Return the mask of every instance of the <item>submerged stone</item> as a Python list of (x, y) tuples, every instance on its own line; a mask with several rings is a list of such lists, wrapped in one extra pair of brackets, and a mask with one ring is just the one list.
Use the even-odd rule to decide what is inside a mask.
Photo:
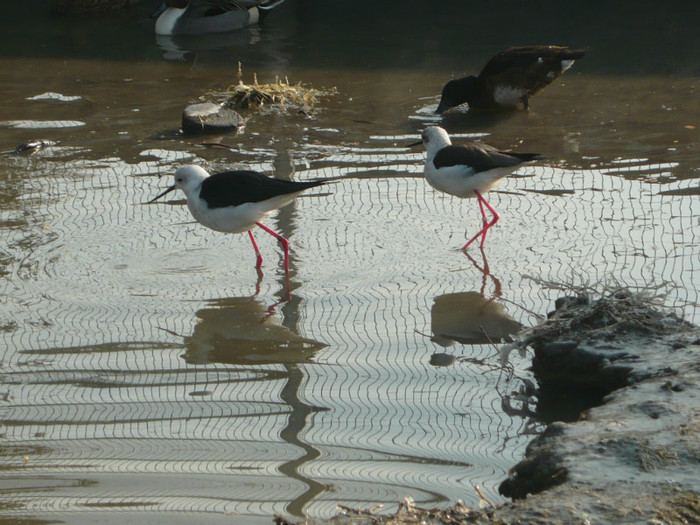
[(245, 120), (237, 112), (222, 105), (209, 102), (192, 104), (184, 109), (182, 116), (182, 127), (183, 133), (187, 135), (209, 133), (219, 133), (227, 131), (236, 131), (244, 126)]

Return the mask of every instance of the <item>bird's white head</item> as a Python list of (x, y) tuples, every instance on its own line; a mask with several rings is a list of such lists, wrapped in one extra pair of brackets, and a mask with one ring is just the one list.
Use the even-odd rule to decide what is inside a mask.
[(176, 189), (180, 189), (189, 197), (197, 191), (203, 180), (209, 176), (208, 172), (199, 166), (195, 165), (188, 165), (177, 169), (174, 174), (175, 183), (164, 191), (148, 202), (149, 204), (159, 199), (168, 193)]
[(426, 149), (428, 159), (434, 157), (438, 151), (447, 146), (451, 145), (451, 141), (446, 131), (442, 128), (438, 126), (429, 126), (422, 131), (422, 141)]
[(209, 176), (208, 172), (200, 166), (194, 165), (187, 165), (177, 169), (174, 174), (174, 187), (183, 190), (184, 194), (188, 194), (196, 190), (200, 186), (202, 181)]

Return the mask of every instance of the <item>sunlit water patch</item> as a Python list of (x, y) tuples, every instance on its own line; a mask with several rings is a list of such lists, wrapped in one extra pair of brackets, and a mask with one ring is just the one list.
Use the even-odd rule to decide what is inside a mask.
[(40, 129), (65, 128), (81, 127), (86, 125), (86, 123), (82, 121), (72, 120), (48, 120), (44, 121), (34, 120), (10, 120), (8, 121), (0, 121), (0, 125), (6, 126), (19, 129)]

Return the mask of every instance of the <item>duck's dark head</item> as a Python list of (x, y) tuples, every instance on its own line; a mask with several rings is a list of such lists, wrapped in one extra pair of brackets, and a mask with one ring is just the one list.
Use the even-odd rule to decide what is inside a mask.
[(443, 88), (440, 102), (436, 110), (436, 114), (441, 114), (450, 108), (455, 107), (469, 101), (478, 95), (478, 84), (477, 77), (473, 76), (469, 76), (463, 78), (452, 80), (446, 83)]

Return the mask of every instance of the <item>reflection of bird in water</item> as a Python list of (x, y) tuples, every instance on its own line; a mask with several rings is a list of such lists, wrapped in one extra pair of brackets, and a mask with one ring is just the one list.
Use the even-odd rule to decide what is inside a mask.
[(508, 48), (492, 57), (477, 77), (473, 76), (452, 80), (445, 84), (436, 113), (441, 115), (444, 111), (467, 102), (470, 109), (485, 109), (514, 108), (521, 102), (526, 110), (528, 106), (528, 98), (549, 84), (562, 73), (572, 66), (575, 60), (582, 58), (586, 52), (582, 50), (572, 50), (567, 47), (541, 45)]
[[(486, 200), (482, 194), (487, 192), (502, 179), (526, 163), (538, 158), (538, 154), (502, 151), (483, 143), (471, 143), (463, 145), (453, 145), (446, 131), (439, 126), (429, 126), (422, 132), (422, 141), (426, 149), (426, 159), (424, 169), (425, 178), (430, 185), (439, 191), (462, 198), (477, 197), (483, 220), (483, 228), (463, 246), (462, 250), (466, 250), (469, 245), (480, 236), (482, 237), (480, 247), (484, 245), (486, 233), (499, 219), (498, 213)], [(484, 206), (493, 214), (493, 220), (489, 222), (486, 217)]]
[(158, 35), (194, 35), (212, 33), (220, 33), (238, 30), (257, 23), (274, 7), (280, 4), (285, 0), (165, 0), (160, 10), (152, 15), (157, 18), (154, 31)]
[(170, 60), (184, 60), (188, 52), (196, 52), (235, 47), (241, 47), (258, 43), (260, 40), (260, 29), (256, 27), (252, 27), (244, 31), (236, 31), (225, 33), (218, 33), (199, 35), (156, 35), (155, 39), (158, 46), (163, 52), (163, 58)]
[(196, 311), (198, 322), (191, 335), (184, 338), (186, 349), (184, 356), (186, 362), (192, 364), (222, 363), (240, 365), (307, 362), (317, 351), (327, 346), (323, 343), (302, 337), (283, 325), (275, 318), (269, 317), (267, 307), (255, 297), (238, 297), (212, 300), (207, 307)]
[(260, 222), (269, 213), (292, 202), (294, 198), (307, 189), (324, 184), (324, 181), (297, 182), (272, 178), (253, 171), (231, 171), (210, 175), (202, 168), (193, 164), (179, 168), (174, 175), (176, 183), (147, 202), (152, 203), (175, 189), (181, 189), (186, 195), (188, 208), (196, 220), (205, 226), (216, 231), (228, 233), (239, 233), (247, 231), (256, 253), (256, 268), (260, 270), (263, 259), (251, 229), (256, 225), (273, 236), (282, 244), (284, 250), (285, 272), (289, 272), (289, 241)]
[(466, 257), (471, 261), (475, 268), (481, 272), (483, 276), (482, 279), (482, 286), (480, 292), (481, 295), (485, 295), (486, 284), (489, 278), (494, 282), (494, 296), (502, 296), (502, 286), (500, 281), (498, 278), (491, 274), (487, 259), (483, 249), (480, 249), (483, 262), (483, 267), (480, 267), (477, 262), (468, 252), (464, 252)]
[(442, 295), (435, 298), (431, 311), (431, 331), (433, 335), (431, 340), (444, 347), (450, 346), (456, 342), (467, 344), (485, 344), (507, 339), (521, 329), (522, 325), (507, 314), (504, 306), (498, 303), (494, 299), (488, 300), (482, 295), (476, 292), (462, 292)]

